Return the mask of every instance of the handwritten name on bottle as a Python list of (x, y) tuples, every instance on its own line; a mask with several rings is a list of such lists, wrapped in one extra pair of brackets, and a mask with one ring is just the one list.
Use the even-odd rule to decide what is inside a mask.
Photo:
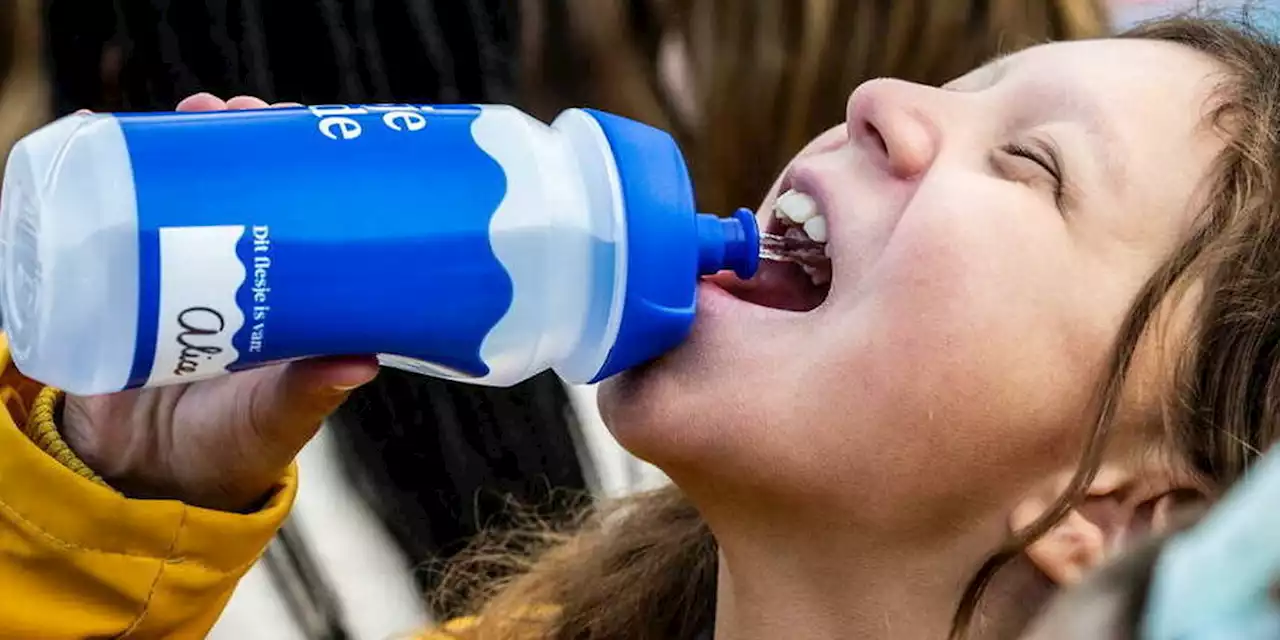
[(224, 350), (219, 346), (204, 343), (203, 337), (219, 335), (226, 327), (226, 321), (220, 312), (208, 307), (199, 306), (187, 308), (178, 314), (177, 321), (182, 330), (175, 339), (183, 347), (173, 373), (176, 377), (196, 373), (202, 360), (207, 361)]

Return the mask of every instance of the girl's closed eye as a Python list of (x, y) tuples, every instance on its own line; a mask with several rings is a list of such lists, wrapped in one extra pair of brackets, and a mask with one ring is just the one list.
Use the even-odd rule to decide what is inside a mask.
[(1050, 143), (1036, 141), (1031, 143), (1009, 143), (1001, 147), (1000, 151), (1009, 156), (1023, 160), (1032, 165), (1039, 176), (1048, 180), (1055, 203), (1059, 210), (1065, 213), (1065, 184), (1063, 168), (1063, 164), (1057, 151)]

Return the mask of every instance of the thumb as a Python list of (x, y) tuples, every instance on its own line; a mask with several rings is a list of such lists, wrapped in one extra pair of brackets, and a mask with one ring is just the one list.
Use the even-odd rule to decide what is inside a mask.
[(262, 443), (285, 459), (276, 462), (287, 464), (315, 433), (323, 420), (339, 407), (353, 390), (372, 380), (378, 374), (378, 364), (375, 357), (336, 357), (296, 361), (288, 364), (253, 394), (253, 402), (250, 408), (250, 420), (256, 431), (270, 441)]

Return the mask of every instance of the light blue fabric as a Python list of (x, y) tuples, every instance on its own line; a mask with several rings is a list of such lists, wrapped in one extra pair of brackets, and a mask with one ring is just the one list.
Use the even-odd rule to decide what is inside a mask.
[(1280, 450), (1266, 455), (1235, 489), (1213, 509), (1204, 521), (1170, 542), (1156, 563), (1141, 638), (1145, 640), (1274, 640), (1280, 637), (1280, 606), (1268, 592), (1280, 577)]
[(1236, 9), (1248, 6), (1251, 22), (1256, 26), (1280, 34), (1280, 0), (1112, 0), (1108, 3), (1111, 10), (1114, 25), (1121, 30), (1139, 22), (1199, 8), (1212, 10), (1223, 9)]
[[(1141, 636), (1142, 640), (1280, 640), (1280, 607), (1269, 595), (1269, 589), (1280, 577), (1280, 450), (1265, 457), (1248, 477), (1198, 527), (1172, 541), (1157, 563)], [(1280, 35), (1280, 0), (1213, 0), (1116, 1), (1111, 2), (1114, 22), (1121, 29), (1138, 22), (1196, 8), (1236, 8), (1248, 5), (1251, 24)]]

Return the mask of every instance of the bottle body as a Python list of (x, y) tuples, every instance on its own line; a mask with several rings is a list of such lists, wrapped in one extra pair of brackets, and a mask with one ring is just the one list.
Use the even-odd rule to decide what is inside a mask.
[(601, 371), (621, 328), (627, 288), (627, 219), (612, 149), (595, 116), (571, 109), (549, 126), (504, 106), (328, 105), (277, 110), (172, 114), (69, 115), (15, 145), (6, 171), (0, 236), (7, 242), (0, 275), (4, 321), (15, 362), (26, 375), (83, 395), (195, 381), (254, 366), (312, 356), (379, 353), (385, 364), (437, 376), (505, 387), (552, 367), (572, 381), (589, 381)]

